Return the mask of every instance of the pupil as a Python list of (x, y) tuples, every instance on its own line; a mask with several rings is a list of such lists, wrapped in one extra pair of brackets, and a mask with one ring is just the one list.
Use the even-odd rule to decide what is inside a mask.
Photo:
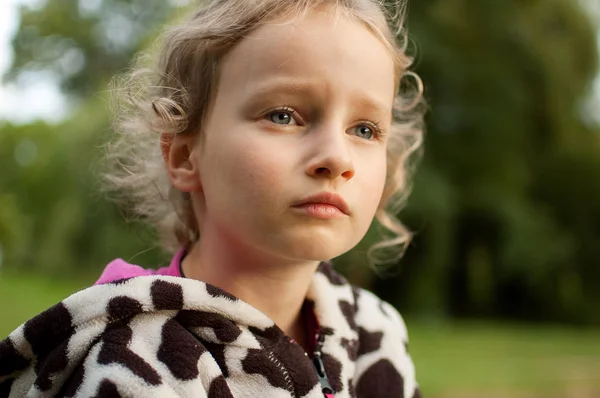
[(272, 117), (272, 120), (276, 123), (282, 124), (286, 124), (289, 123), (290, 119), (290, 115), (288, 113), (282, 112), (277, 112), (279, 113), (275, 113)]
[(370, 138), (371, 133), (371, 129), (369, 127), (361, 126), (359, 132), (360, 130), (360, 134), (364, 136), (368, 136)]

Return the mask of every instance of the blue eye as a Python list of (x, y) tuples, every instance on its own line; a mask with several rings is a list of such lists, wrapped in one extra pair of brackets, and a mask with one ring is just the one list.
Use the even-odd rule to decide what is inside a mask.
[(297, 124), (293, 116), (293, 112), (289, 110), (277, 110), (272, 112), (267, 115), (269, 120), (275, 124), (286, 125), (293, 125)]
[(353, 127), (352, 129), (358, 137), (368, 139), (374, 138), (375, 134), (374, 128), (364, 124), (363, 124)]

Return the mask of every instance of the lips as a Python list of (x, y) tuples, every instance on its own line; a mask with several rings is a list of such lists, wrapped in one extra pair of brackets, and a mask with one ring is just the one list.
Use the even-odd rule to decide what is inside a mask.
[(335, 193), (331, 192), (323, 192), (307, 197), (297, 202), (292, 206), (296, 207), (311, 204), (321, 204), (334, 206), (338, 208), (341, 212), (347, 215), (350, 215), (349, 207), (343, 198), (339, 195)]

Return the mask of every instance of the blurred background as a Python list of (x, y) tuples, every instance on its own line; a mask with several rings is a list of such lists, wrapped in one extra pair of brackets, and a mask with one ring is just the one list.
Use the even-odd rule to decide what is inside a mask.
[[(372, 290), (399, 308), (406, 318), (411, 338), (410, 348), (426, 398), (475, 397), (600, 397), (600, 0), (412, 0), (408, 19), (416, 70), (424, 80), (429, 108), (425, 155), (416, 174), (413, 194), (401, 217), (417, 235), (394, 276), (379, 278), (366, 265), (365, 249), (378, 238), (373, 230), (356, 250), (338, 259), (336, 265), (351, 281)], [(0, 339), (30, 317), (77, 290), (93, 283), (105, 264), (117, 256), (152, 268), (165, 264), (169, 258), (154, 245), (152, 231), (137, 222), (126, 222), (122, 213), (100, 194), (97, 176), (102, 144), (110, 138), (109, 79), (129, 66), (134, 53), (150, 46), (163, 23), (179, 16), (189, 1), (105, 0), (2, 0), (0, 7), (0, 68), (5, 75), (0, 90)]]

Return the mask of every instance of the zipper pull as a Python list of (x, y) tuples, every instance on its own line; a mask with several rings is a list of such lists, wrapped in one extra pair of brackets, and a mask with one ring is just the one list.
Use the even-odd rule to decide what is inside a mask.
[(322, 358), (321, 349), (324, 339), (324, 335), (318, 333), (317, 338), (317, 342), (313, 356), (313, 363), (315, 367), (323, 393), (326, 398), (334, 398), (333, 391), (332, 387), (325, 371), (325, 367)]

